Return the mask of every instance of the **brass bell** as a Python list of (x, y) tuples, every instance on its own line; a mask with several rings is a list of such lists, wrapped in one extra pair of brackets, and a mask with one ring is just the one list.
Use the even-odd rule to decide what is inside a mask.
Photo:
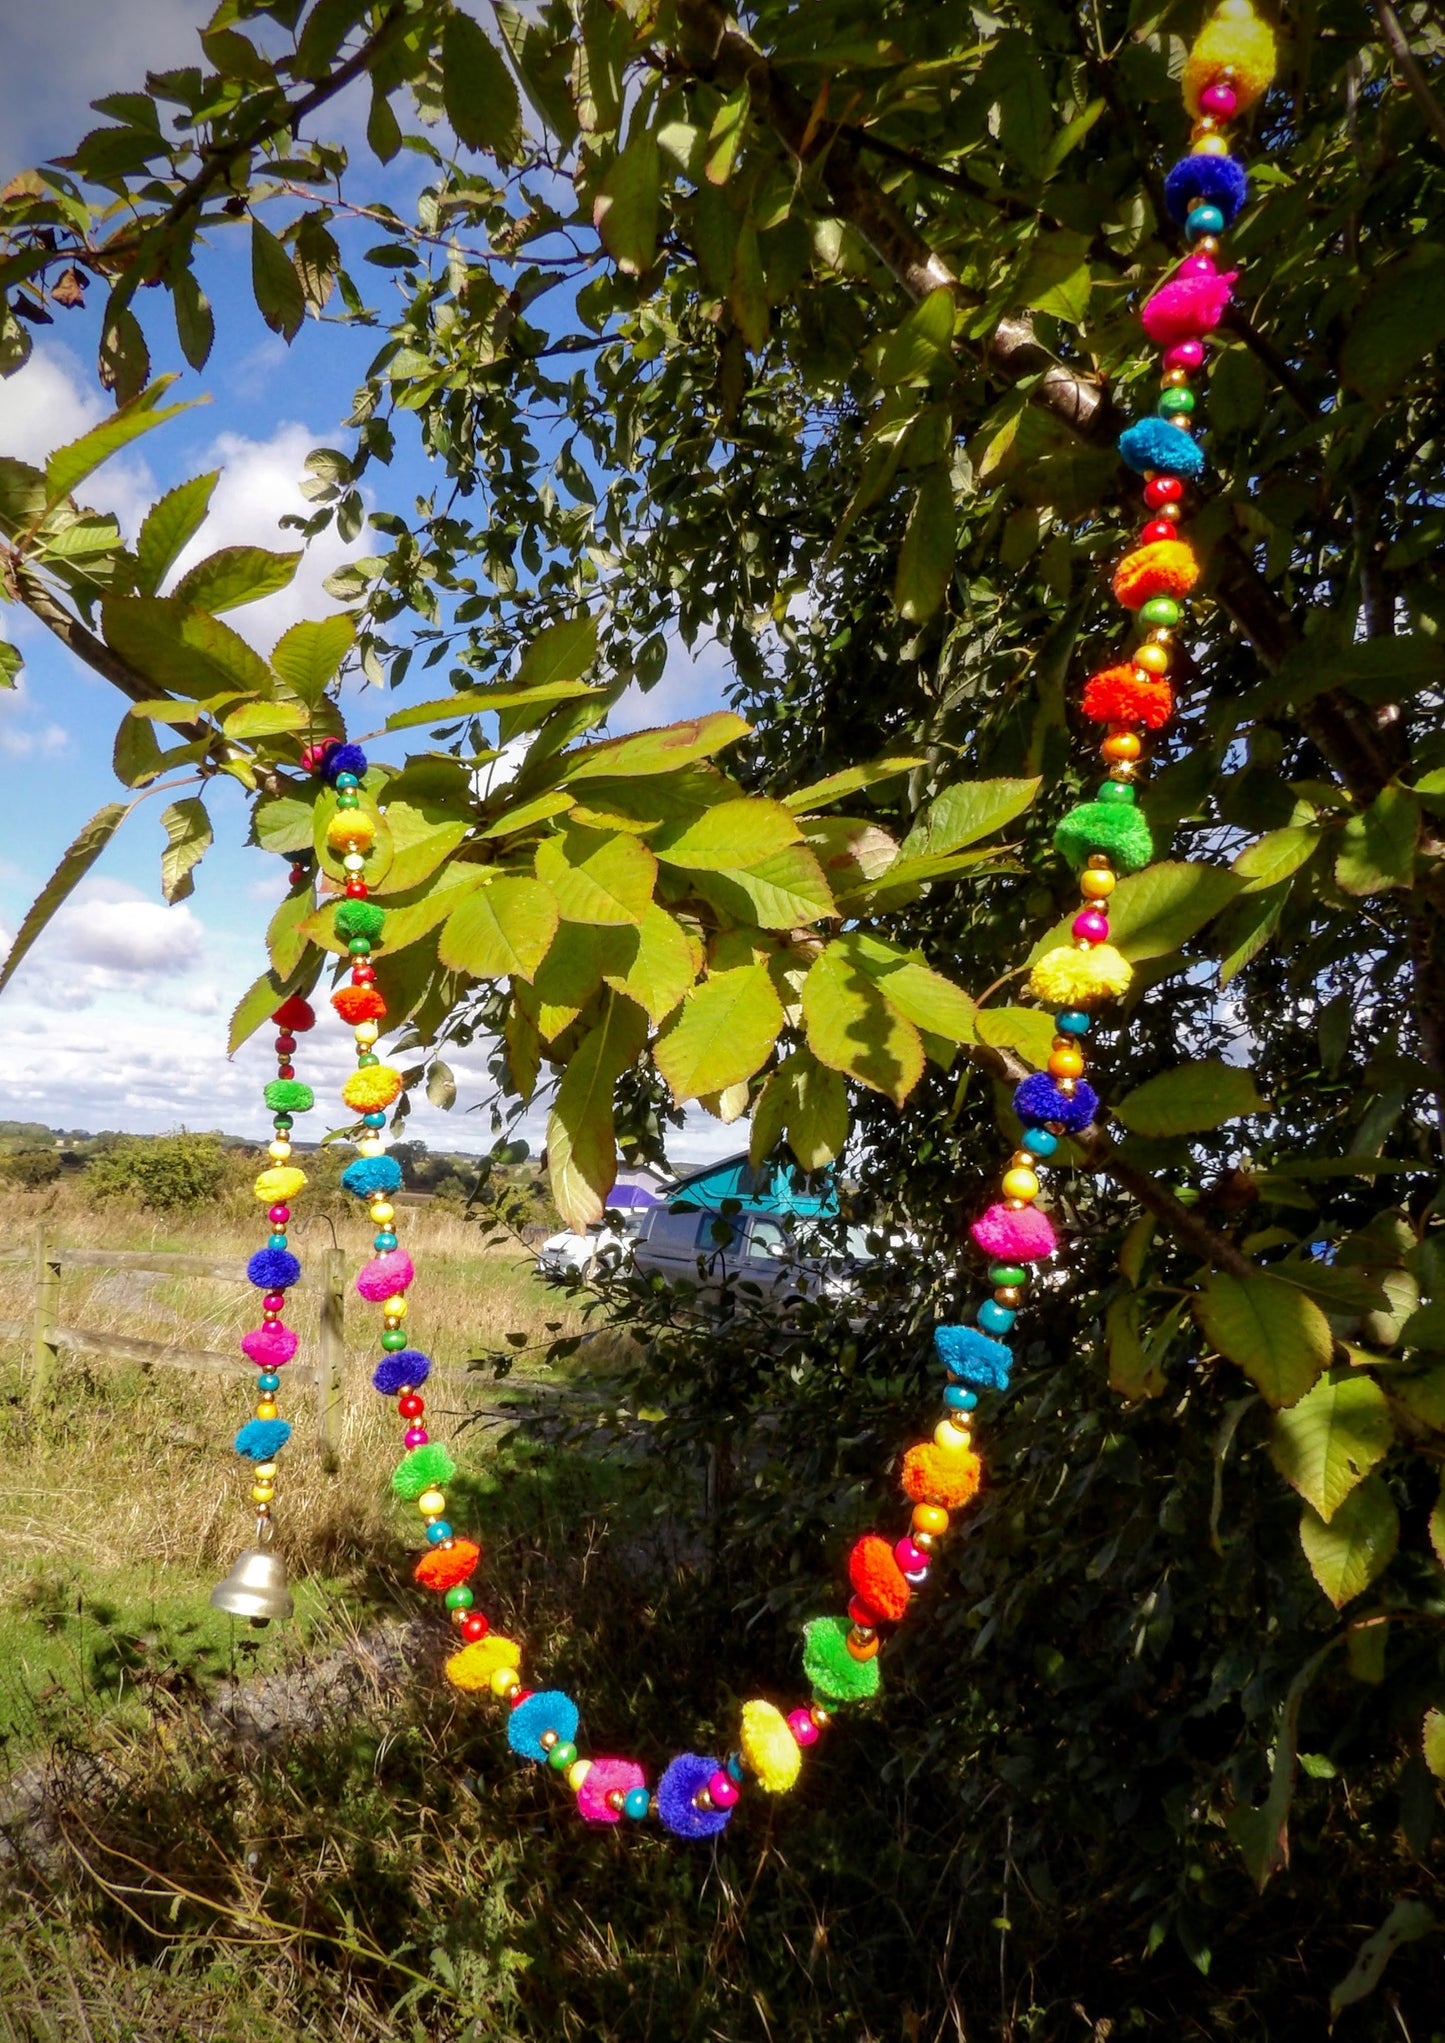
[(258, 1542), (240, 1554), (227, 1576), (212, 1592), (209, 1600), (212, 1606), (261, 1625), (270, 1620), (291, 1617), (294, 1608), (283, 1560), (269, 1549), (269, 1524), (263, 1521), (264, 1531), (258, 1525)]

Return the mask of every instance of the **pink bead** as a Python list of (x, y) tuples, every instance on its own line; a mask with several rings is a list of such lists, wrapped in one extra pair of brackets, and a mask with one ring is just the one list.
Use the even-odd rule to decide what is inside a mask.
[(1103, 943), (1109, 936), (1109, 924), (1105, 915), (1096, 909), (1089, 909), (1077, 914), (1071, 925), (1072, 934), (1078, 939), (1092, 943)]
[(1176, 274), (1180, 276), (1215, 276), (1215, 267), (1212, 256), (1206, 252), (1198, 252), (1187, 257), (1180, 265)]
[(1228, 84), (1216, 83), (1206, 88), (1200, 95), (1199, 105), (1202, 112), (1226, 120), (1232, 118), (1237, 110), (1237, 94)]
[(707, 1792), (715, 1808), (720, 1810), (732, 1808), (740, 1798), (739, 1785), (725, 1769), (720, 1768), (710, 1778), (707, 1784)]
[(917, 1547), (911, 1537), (904, 1537), (897, 1542), (893, 1550), (894, 1558), (902, 1572), (906, 1575), (926, 1570), (929, 1564), (927, 1555)]
[(788, 1726), (798, 1745), (805, 1748), (817, 1742), (819, 1735), (818, 1728), (808, 1710), (800, 1708), (789, 1712), (787, 1719)]
[(268, 1292), (263, 1298), (262, 1303), (263, 1311), (275, 1313), (281, 1312), (285, 1305), (285, 1292)]
[(276, 1204), (269, 1209), (268, 1218), (274, 1227), (284, 1227), (290, 1218), (290, 1208), (283, 1204)]
[(1206, 349), (1199, 339), (1188, 339), (1169, 347), (1163, 355), (1163, 366), (1166, 371), (1181, 368), (1191, 372), (1200, 367), (1205, 359)]
[(415, 1426), (408, 1429), (404, 1437), (405, 1447), (411, 1449), (427, 1444), (430, 1437), (425, 1428), (420, 1426)]

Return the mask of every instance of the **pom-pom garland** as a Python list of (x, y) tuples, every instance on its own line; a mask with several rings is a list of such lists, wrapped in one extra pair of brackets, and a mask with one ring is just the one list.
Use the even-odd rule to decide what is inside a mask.
[(408, 1252), (398, 1248), (379, 1255), (363, 1267), (356, 1278), (355, 1287), (360, 1296), (370, 1302), (379, 1302), (408, 1289), (414, 1280), (414, 1266)]
[(343, 809), (334, 814), (327, 825), (327, 843), (334, 851), (343, 852), (350, 850), (365, 852), (374, 843), (376, 828), (373, 818), (362, 809)]
[(337, 905), (334, 915), (334, 926), (337, 936), (343, 939), (362, 938), (374, 943), (381, 938), (386, 919), (385, 911), (373, 902), (349, 898)]
[(379, 1157), (359, 1158), (342, 1173), (341, 1184), (346, 1191), (359, 1198), (365, 1198), (394, 1191), (400, 1187), (403, 1181), (401, 1167), (392, 1157)]
[(293, 1166), (274, 1166), (260, 1173), (253, 1184), (253, 1192), (258, 1201), (270, 1205), (286, 1202), (302, 1190), (308, 1181), (305, 1172)]
[(1064, 1093), (1053, 1078), (1043, 1073), (1036, 1073), (1021, 1082), (1013, 1095), (1013, 1110), (1024, 1124), (1057, 1125), (1067, 1132), (1076, 1132), (1090, 1125), (1097, 1115), (1099, 1103), (1095, 1090), (1083, 1080), (1076, 1081), (1073, 1093)]
[(1015, 1209), (1003, 1204), (994, 1204), (972, 1223), (970, 1233), (977, 1246), (987, 1254), (1001, 1261), (1022, 1263), (1049, 1259), (1058, 1247), (1055, 1232), (1047, 1216), (1029, 1204)]
[(1200, 202), (1212, 205), (1221, 212), (1226, 226), (1232, 223), (1248, 199), (1248, 178), (1243, 166), (1227, 156), (1191, 154), (1178, 161), (1169, 171), (1165, 185), (1166, 204), (1173, 219), (1183, 226), (1192, 207)]
[(593, 1760), (577, 1792), (578, 1809), (584, 1820), (592, 1823), (615, 1824), (621, 1822), (627, 1795), (639, 1792), (646, 1799), (646, 1777), (642, 1768), (633, 1761), (609, 1756), (599, 1756)]
[(417, 1350), (402, 1350), (383, 1356), (374, 1369), (372, 1380), (377, 1391), (386, 1396), (393, 1396), (406, 1388), (419, 1388), (428, 1378), (432, 1365), (429, 1357)]
[(310, 1111), (314, 1104), (314, 1092), (310, 1086), (298, 1080), (277, 1079), (267, 1083), (263, 1095), (266, 1104), (273, 1112), (290, 1113)]
[(383, 997), (371, 986), (344, 986), (332, 995), (331, 1004), (342, 1021), (353, 1026), (371, 1020), (384, 1018), (387, 1011)]
[(1106, 723), (1139, 724), (1150, 730), (1161, 729), (1172, 716), (1174, 699), (1168, 682), (1129, 665), (1119, 665), (1095, 673), (1086, 683), (1081, 702), (1082, 713), (1091, 720)]
[(895, 1623), (901, 1620), (907, 1611), (912, 1592), (888, 1542), (876, 1534), (868, 1534), (856, 1542), (849, 1556), (848, 1577), (856, 1593), (882, 1618)]
[[(558, 1690), (538, 1690), (512, 1709), (507, 1728), (508, 1742), (512, 1750), (539, 1763), (546, 1763), (554, 1743), (570, 1743), (575, 1737), (579, 1722), (579, 1712), (573, 1699)], [(549, 1732), (553, 1735), (549, 1743), (542, 1742)]]
[(299, 1341), (296, 1331), (276, 1322), (268, 1322), (262, 1326), (251, 1330), (242, 1336), (241, 1349), (257, 1367), (264, 1370), (274, 1370), (290, 1362), (296, 1353)]
[(698, 1840), (714, 1836), (724, 1830), (731, 1818), (731, 1809), (719, 1809), (699, 1802), (712, 1777), (721, 1770), (717, 1760), (690, 1753), (677, 1755), (669, 1765), (658, 1784), (657, 1796), (659, 1820), (673, 1834), (689, 1840)]
[(982, 1478), (982, 1462), (970, 1451), (948, 1452), (931, 1443), (921, 1443), (908, 1450), (903, 1462), (902, 1486), (906, 1494), (916, 1502), (935, 1505), (951, 1511), (963, 1508), (977, 1493)]
[(235, 1437), (234, 1446), (238, 1454), (257, 1463), (270, 1462), (290, 1438), (292, 1428), (286, 1421), (278, 1419), (253, 1419), (242, 1426)]
[(297, 1257), (285, 1249), (268, 1247), (252, 1253), (247, 1265), (247, 1277), (251, 1284), (262, 1291), (283, 1291), (294, 1286), (300, 1280), (301, 1266)]
[(1118, 439), (1118, 449), (1127, 466), (1141, 475), (1157, 471), (1188, 480), (1197, 479), (1204, 471), (1204, 456), (1196, 441), (1166, 418), (1150, 415), (1124, 430)]
[(449, 1546), (436, 1548), (421, 1556), (414, 1570), (414, 1577), (420, 1586), (442, 1592), (466, 1582), (476, 1570), (481, 1558), (481, 1550), (475, 1543), (462, 1539), (454, 1539)]
[(1114, 594), (1123, 607), (1135, 610), (1155, 596), (1178, 598), (1189, 594), (1199, 579), (1199, 565), (1191, 547), (1179, 541), (1160, 541), (1145, 546), (1126, 556), (1116, 570), (1113, 581)]
[(1105, 857), (1124, 874), (1132, 874), (1152, 862), (1154, 846), (1147, 822), (1137, 808), (1128, 805), (1092, 802), (1079, 805), (1061, 820), (1055, 832), (1054, 845), (1077, 871), (1096, 856)]
[(757, 1698), (744, 1703), (741, 1714), (739, 1744), (743, 1763), (766, 1792), (774, 1794), (785, 1793), (795, 1785), (801, 1768), (802, 1755), (797, 1740), (784, 1715), (771, 1703)]
[(1218, 325), (1230, 301), (1237, 272), (1217, 273), (1211, 268), (1183, 273), (1157, 291), (1144, 305), (1141, 318), (1149, 337), (1165, 347), (1212, 333)]
[(1004, 1390), (1008, 1387), (1013, 1355), (1006, 1345), (969, 1326), (940, 1325), (933, 1330), (935, 1351), (950, 1375), (969, 1385), (984, 1389)]
[(521, 1648), (515, 1641), (496, 1633), (490, 1633), (480, 1641), (469, 1644), (446, 1660), (445, 1671), (447, 1680), (462, 1691), (481, 1692), (491, 1687), (499, 1670), (516, 1670), (521, 1664)]
[(1086, 951), (1064, 945), (1051, 950), (1034, 964), (1028, 988), (1036, 999), (1048, 1006), (1067, 1009), (1087, 1009), (1126, 993), (1134, 975), (1130, 964), (1113, 945), (1100, 942)]
[(849, 1625), (845, 1619), (829, 1616), (809, 1621), (804, 1628), (803, 1668), (815, 1694), (826, 1704), (848, 1703), (869, 1699), (877, 1693), (881, 1683), (876, 1657), (859, 1661), (848, 1650)]
[(381, 1111), (390, 1106), (402, 1091), (401, 1074), (392, 1067), (378, 1064), (359, 1068), (349, 1075), (342, 1088), (342, 1097), (345, 1104), (359, 1112)]

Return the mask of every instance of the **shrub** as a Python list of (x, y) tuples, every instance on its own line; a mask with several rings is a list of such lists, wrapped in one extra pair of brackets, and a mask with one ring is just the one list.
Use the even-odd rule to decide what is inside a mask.
[(53, 1183), (61, 1176), (64, 1167), (61, 1155), (53, 1149), (36, 1148), (19, 1150), (11, 1154), (0, 1157), (0, 1175), (10, 1182), (28, 1189), (38, 1189)]
[(125, 1137), (91, 1162), (86, 1174), (87, 1183), (97, 1198), (129, 1197), (150, 1208), (162, 1211), (195, 1211), (217, 1198), (227, 1177), (227, 1155), (217, 1135), (184, 1132), (158, 1137)]

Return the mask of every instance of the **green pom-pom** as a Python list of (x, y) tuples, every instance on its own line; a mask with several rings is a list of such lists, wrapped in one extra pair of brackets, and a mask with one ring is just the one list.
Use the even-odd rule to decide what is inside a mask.
[(445, 1448), (439, 1444), (431, 1443), (411, 1451), (398, 1466), (392, 1477), (392, 1487), (395, 1494), (404, 1500), (413, 1501), (429, 1488), (443, 1486), (456, 1474), (456, 1467)]
[(277, 1079), (268, 1083), (264, 1090), (265, 1105), (274, 1112), (307, 1112), (314, 1106), (314, 1093), (310, 1086), (298, 1080)]
[(1137, 808), (1093, 802), (1078, 806), (1063, 817), (1055, 832), (1055, 846), (1076, 871), (1083, 868), (1092, 854), (1106, 854), (1119, 872), (1134, 873), (1149, 864), (1155, 853), (1147, 822)]
[(374, 942), (381, 934), (385, 920), (385, 911), (374, 903), (357, 900), (347, 900), (336, 906), (334, 924), (337, 936), (345, 939), (364, 938)]
[(804, 1628), (804, 1670), (815, 1692), (825, 1703), (833, 1704), (866, 1700), (876, 1695), (881, 1684), (877, 1656), (860, 1662), (848, 1651), (847, 1640), (851, 1627), (844, 1618), (826, 1617), (810, 1621)]

